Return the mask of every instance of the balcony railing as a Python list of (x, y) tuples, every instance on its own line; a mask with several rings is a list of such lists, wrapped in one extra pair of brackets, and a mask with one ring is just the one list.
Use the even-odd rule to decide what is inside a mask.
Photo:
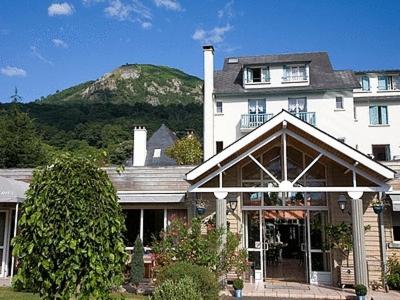
[[(257, 128), (259, 126), (263, 124), (269, 120), (273, 117), (273, 114), (245, 114), (241, 115), (241, 127), (240, 125), (241, 130), (245, 130)], [(314, 112), (301, 112), (297, 113), (293, 112), (292, 114), (299, 118), (300, 119), (314, 126), (316, 126), (316, 113)]]
[(252, 129), (257, 127), (263, 124), (273, 117), (273, 114), (243, 114), (241, 117), (241, 129)]
[(290, 75), (282, 77), (282, 81), (285, 82), (291, 82), (306, 81), (308, 80), (308, 76), (306, 75)]
[(295, 113), (297, 112), (293, 112), (291, 113), (300, 119), (314, 126), (316, 126), (316, 113), (314, 112), (301, 112)]

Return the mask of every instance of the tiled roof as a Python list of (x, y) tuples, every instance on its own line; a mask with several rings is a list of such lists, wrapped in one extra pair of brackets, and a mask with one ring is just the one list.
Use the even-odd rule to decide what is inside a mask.
[[(283, 54), (279, 55), (252, 56), (242, 57), (238, 57), (238, 63), (229, 63), (229, 58), (225, 58), (223, 69), (214, 73), (214, 81), (215, 93), (219, 94), (242, 93), (275, 93), (284, 91), (289, 92), (337, 89), (352, 89), (360, 87), (359, 82), (352, 71), (335, 71), (332, 67), (327, 52), (315, 52), (313, 53)], [(243, 87), (243, 74), (242, 70), (245, 65), (273, 64), (287, 64), (290, 63), (308, 63), (310, 68), (310, 86), (291, 87), (269, 88), (245, 90)]]

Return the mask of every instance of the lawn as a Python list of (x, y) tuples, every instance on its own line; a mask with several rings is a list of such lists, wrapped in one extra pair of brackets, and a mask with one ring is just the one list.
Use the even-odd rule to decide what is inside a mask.
[[(30, 293), (18, 292), (14, 291), (10, 288), (0, 288), (0, 299), (3, 300), (33, 300), (38, 300), (41, 298), (37, 295), (34, 295)], [(134, 300), (142, 300), (149, 299), (146, 297), (129, 294), (115, 294), (115, 298), (118, 299), (120, 298), (118, 296), (122, 295), (125, 299)]]

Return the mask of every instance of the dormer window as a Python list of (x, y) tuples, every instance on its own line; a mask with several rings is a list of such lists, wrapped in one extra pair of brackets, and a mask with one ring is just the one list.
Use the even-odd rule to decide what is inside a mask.
[(283, 75), (282, 80), (285, 82), (289, 82), (306, 81), (308, 80), (307, 71), (306, 65), (284, 65), (283, 68)]
[(245, 82), (246, 84), (257, 83), (268, 83), (270, 80), (269, 67), (267, 66), (264, 66), (260, 67), (247, 67), (245, 70)]

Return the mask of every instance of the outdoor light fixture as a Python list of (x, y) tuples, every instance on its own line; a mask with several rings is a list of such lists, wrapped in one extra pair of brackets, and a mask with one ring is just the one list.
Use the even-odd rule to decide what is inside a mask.
[(236, 210), (238, 202), (236, 198), (232, 199), (231, 198), (228, 202), (229, 208), (233, 213)]
[(341, 193), (339, 196), (338, 200), (339, 208), (340, 208), (342, 212), (344, 212), (346, 205), (346, 201), (347, 201), (346, 197), (344, 193)]

